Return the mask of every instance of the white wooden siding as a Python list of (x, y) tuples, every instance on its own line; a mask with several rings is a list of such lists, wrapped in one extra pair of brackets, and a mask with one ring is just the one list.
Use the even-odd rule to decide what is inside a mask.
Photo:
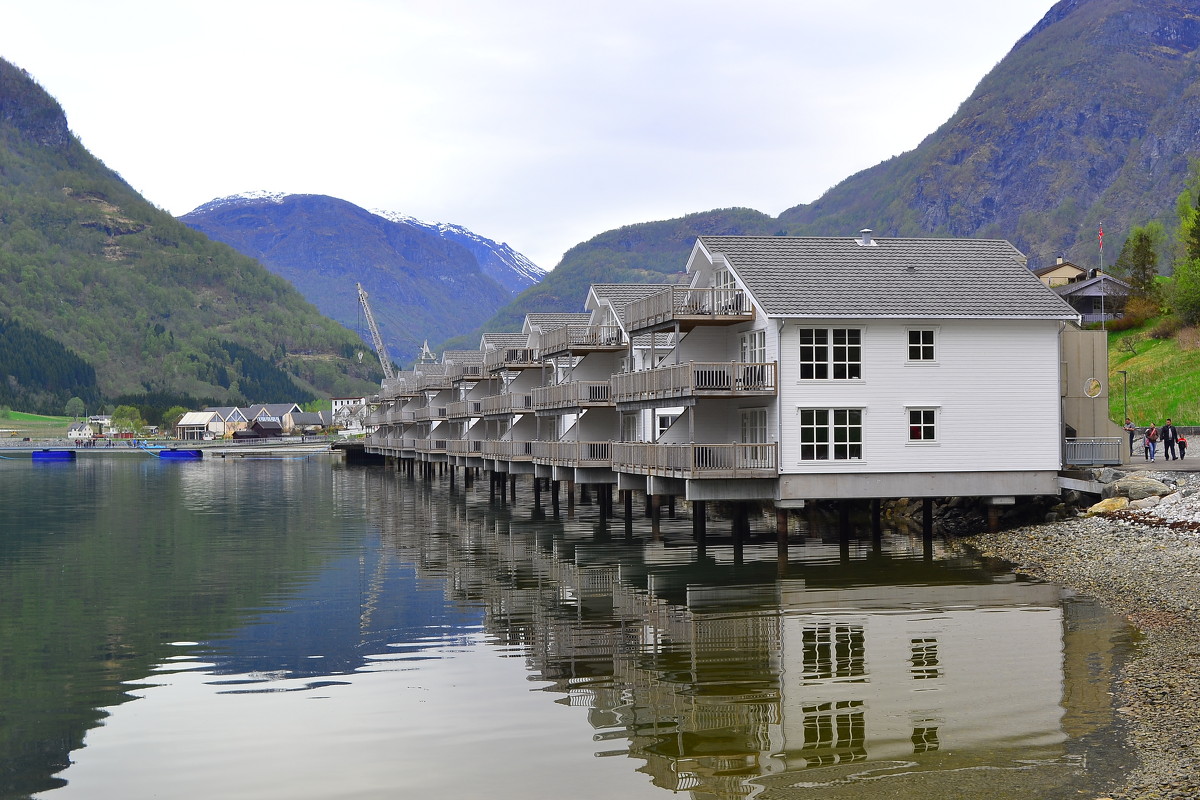
[[(934, 364), (907, 361), (907, 330), (922, 324), (913, 320), (874, 320), (867, 322), (788, 322), (781, 335), (780, 392), (781, 473), (901, 472), (1055, 470), (1059, 468), (1061, 440), (1059, 389), (1058, 323), (1046, 321), (938, 320), (928, 324), (938, 329)], [(803, 327), (860, 327), (863, 331), (861, 380), (800, 381), (798, 375), (798, 331)], [(801, 462), (799, 452), (799, 408), (862, 408), (863, 412), (863, 460)], [(907, 409), (911, 407), (937, 408), (937, 443), (909, 443)]]

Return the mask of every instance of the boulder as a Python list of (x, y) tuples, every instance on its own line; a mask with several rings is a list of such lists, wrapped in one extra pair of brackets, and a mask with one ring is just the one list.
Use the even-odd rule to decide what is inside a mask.
[(1126, 497), (1131, 500), (1139, 500), (1151, 496), (1162, 496), (1172, 493), (1172, 489), (1162, 482), (1145, 476), (1131, 475), (1120, 479), (1106, 488), (1111, 488), (1113, 497)]
[(1089, 508), (1087, 512), (1087, 516), (1104, 513), (1108, 513), (1118, 511), (1128, 507), (1129, 501), (1128, 497), (1117, 496), (1102, 500)]

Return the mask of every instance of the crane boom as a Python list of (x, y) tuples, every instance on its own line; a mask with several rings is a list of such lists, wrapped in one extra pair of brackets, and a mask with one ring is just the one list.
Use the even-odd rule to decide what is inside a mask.
[(381, 362), (386, 381), (390, 382), (394, 380), (395, 376), (390, 360), (386, 354), (381, 337), (368, 302), (368, 295), (360, 283), (356, 283), (359, 298), (372, 338), (373, 345)]

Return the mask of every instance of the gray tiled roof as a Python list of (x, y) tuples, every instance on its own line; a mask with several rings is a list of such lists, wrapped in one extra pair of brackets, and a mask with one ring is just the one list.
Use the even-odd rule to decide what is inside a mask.
[(590, 318), (590, 314), (585, 312), (561, 312), (557, 313), (543, 312), (526, 314), (529, 325), (538, 327), (544, 333), (557, 328), (573, 324), (587, 324)]
[(479, 350), (448, 350), (443, 352), (442, 359), (443, 363), (464, 365), (479, 364), (483, 363), (483, 353)]
[(1078, 314), (1030, 271), (1022, 254), (1006, 240), (875, 238), (872, 246), (862, 246), (854, 237), (763, 237), (705, 236), (698, 240), (709, 253), (722, 253), (764, 311), (774, 317), (911, 317), (1076, 318)]
[(487, 332), (482, 335), (482, 341), (484, 348), (489, 345), (497, 348), (526, 347), (528, 342), (528, 337), (525, 333), (501, 332)]

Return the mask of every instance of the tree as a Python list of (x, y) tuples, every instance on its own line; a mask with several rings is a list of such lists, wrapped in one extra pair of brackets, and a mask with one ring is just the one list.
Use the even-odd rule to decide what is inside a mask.
[(126, 405), (119, 405), (112, 413), (112, 427), (117, 430), (123, 432), (136, 432), (147, 426), (137, 407)]
[(1154, 221), (1143, 227), (1134, 227), (1125, 242), (1118, 258), (1114, 265), (1114, 272), (1126, 276), (1133, 290), (1133, 296), (1147, 298), (1153, 297), (1156, 291), (1155, 281), (1158, 275), (1159, 246), (1166, 238), (1165, 231), (1161, 223)]
[(77, 396), (73, 396), (66, 403), (64, 409), (64, 413), (76, 420), (83, 416), (86, 411), (84, 401)]
[(172, 435), (175, 428), (182, 417), (189, 412), (189, 409), (179, 406), (174, 406), (169, 408), (162, 414), (160, 430), (163, 434)]

